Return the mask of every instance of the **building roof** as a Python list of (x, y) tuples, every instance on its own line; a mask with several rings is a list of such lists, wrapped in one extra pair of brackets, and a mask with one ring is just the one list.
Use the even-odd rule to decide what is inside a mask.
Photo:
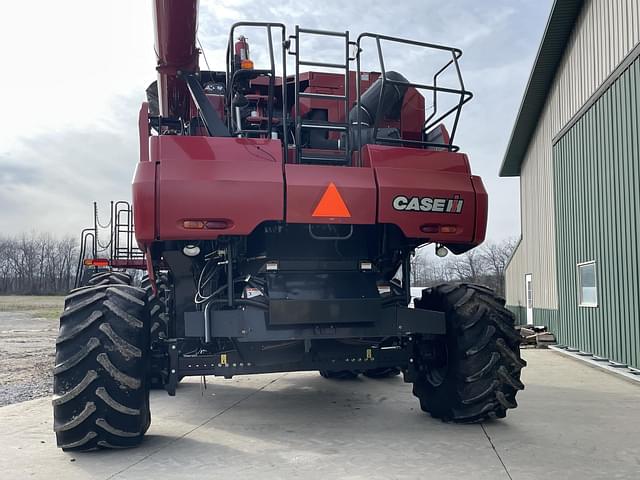
[(500, 170), (500, 176), (520, 176), (520, 169), (554, 80), (556, 72), (564, 53), (576, 20), (585, 0), (555, 0), (544, 33), (527, 85)]

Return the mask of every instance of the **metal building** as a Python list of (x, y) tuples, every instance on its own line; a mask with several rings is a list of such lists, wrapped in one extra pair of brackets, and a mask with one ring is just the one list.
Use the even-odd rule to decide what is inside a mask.
[(640, 225), (640, 2), (636, 0), (555, 0), (501, 167), (500, 176), (520, 176), (521, 206), (521, 239), (506, 271), (507, 303), (523, 323), (546, 325), (556, 334), (558, 342), (607, 359), (640, 368), (640, 254), (638, 229)]

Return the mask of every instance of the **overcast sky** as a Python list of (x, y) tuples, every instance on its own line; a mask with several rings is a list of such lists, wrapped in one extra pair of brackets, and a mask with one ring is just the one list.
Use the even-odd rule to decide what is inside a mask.
[[(144, 98), (144, 89), (155, 78), (151, 2), (142, 0), (78, 1), (34, 0), (7, 4), (0, 19), (0, 39), (2, 68), (0, 130), (0, 235), (10, 235), (32, 230), (75, 235), (91, 221), (91, 201), (98, 200), (107, 211), (109, 199), (129, 199), (132, 174), (138, 158), (137, 113)], [(395, 2), (327, 0), (310, 3), (282, 0), (273, 3), (238, 0), (201, 0), (199, 36), (212, 68), (224, 66), (223, 54), (230, 24), (242, 20), (283, 22), (292, 30), (295, 25), (333, 30), (349, 30), (354, 34), (367, 31), (456, 46), (464, 51), (461, 65), (467, 88), (475, 95), (463, 112), (456, 143), (470, 156), (473, 172), (482, 176), (490, 195), (489, 238), (497, 239), (520, 235), (518, 179), (499, 179), (497, 174), (551, 5), (551, 0), (399, 0)], [(415, 65), (402, 64), (411, 60), (399, 58), (394, 67), (403, 72), (415, 72)]]

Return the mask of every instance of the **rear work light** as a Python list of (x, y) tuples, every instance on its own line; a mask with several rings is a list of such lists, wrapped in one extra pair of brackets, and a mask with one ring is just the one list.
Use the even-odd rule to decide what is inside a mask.
[(186, 245), (183, 249), (183, 254), (189, 257), (194, 257), (200, 254), (200, 247), (196, 245)]

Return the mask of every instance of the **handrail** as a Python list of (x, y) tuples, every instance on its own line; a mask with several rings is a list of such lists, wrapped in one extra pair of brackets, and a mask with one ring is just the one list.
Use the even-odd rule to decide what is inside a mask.
[[(350, 40), (349, 31), (341, 32), (302, 28), (296, 24), (294, 35), (289, 36), (289, 40), (296, 40), (295, 51), (289, 50), (289, 54), (295, 56), (295, 86), (294, 90), (295, 96), (294, 102), (295, 130), (296, 163), (300, 163), (304, 160), (317, 161), (321, 158), (315, 156), (303, 155), (302, 140), (302, 129), (318, 129), (344, 132), (344, 155), (323, 158), (326, 160), (331, 159), (335, 160), (339, 159), (346, 164), (351, 162), (350, 131), (350, 126), (348, 122), (349, 110), (350, 60), (350, 46), (354, 44)], [(332, 95), (301, 92), (300, 66), (313, 66), (331, 68), (344, 70), (344, 89), (342, 95)], [(340, 38), (345, 40), (344, 63), (323, 62), (301, 59), (300, 52), (301, 34)], [(339, 124), (327, 121), (318, 121), (302, 120), (300, 99), (305, 97), (310, 98), (326, 98), (331, 97), (343, 103), (345, 118), (345, 124)], [(340, 153), (343, 150), (339, 148)]]
[[(267, 32), (270, 69), (261, 71), (267, 73), (269, 78), (267, 108), (267, 137), (270, 138), (273, 130), (273, 106), (276, 75), (273, 40), (273, 29), (279, 29), (281, 34), (282, 80), (281, 84), (282, 94), (282, 119), (281, 123), (283, 131), (282, 139), (283, 165), (287, 156), (288, 149), (287, 126), (287, 101), (286, 68), (287, 48), (286, 27), (283, 23), (263, 22), (248, 22), (244, 21), (234, 23), (230, 30), (226, 55), (227, 62), (226, 69), (226, 91), (227, 98), (225, 103), (232, 109), (232, 86), (235, 80), (234, 63), (234, 55), (233, 50), (235, 30), (240, 27), (265, 28)], [(255, 130), (233, 129), (234, 112), (228, 112), (227, 121), (229, 129), (232, 134), (245, 134), (256, 133)]]
[[(442, 148), (452, 151), (460, 150), (453, 142), (457, 128), (462, 106), (472, 99), (473, 94), (465, 88), (458, 60), (463, 52), (458, 48), (378, 34), (364, 32), (358, 36), (356, 44), (356, 124), (361, 127), (361, 98), (362, 94), (361, 77), (361, 65), (362, 43), (366, 38), (375, 40), (378, 59), (380, 65), (382, 86), (375, 114), (375, 119), (373, 127), (373, 138), (378, 141), (378, 124), (380, 120), (380, 107), (386, 85), (400, 85), (433, 92), (433, 112), (425, 119), (422, 129), (423, 138), (433, 127), (450, 115), (455, 112), (455, 115), (449, 141), (442, 144), (424, 141), (397, 139), (384, 139), (394, 143), (407, 144), (425, 147), (435, 147)], [(443, 51), (451, 53), (451, 59), (433, 75), (433, 84), (426, 84), (414, 82), (405, 82), (388, 78), (382, 48), (382, 41), (410, 45)], [(438, 86), (438, 77), (452, 65), (454, 65), (460, 88), (450, 88)], [(459, 95), (459, 102), (453, 107), (436, 117), (438, 105), (438, 93)], [(358, 166), (362, 166), (362, 129), (358, 128)]]

